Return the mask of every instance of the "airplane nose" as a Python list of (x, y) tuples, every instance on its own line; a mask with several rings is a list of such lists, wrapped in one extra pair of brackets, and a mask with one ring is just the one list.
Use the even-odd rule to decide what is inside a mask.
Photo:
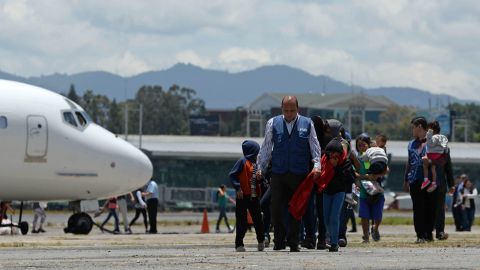
[(127, 142), (123, 141), (121, 143), (127, 144), (129, 149), (130, 154), (126, 161), (122, 170), (123, 178), (127, 183), (123, 183), (131, 189), (129, 190), (133, 190), (142, 186), (146, 184), (151, 178), (153, 174), (153, 166), (150, 160), (145, 153), (135, 147)]

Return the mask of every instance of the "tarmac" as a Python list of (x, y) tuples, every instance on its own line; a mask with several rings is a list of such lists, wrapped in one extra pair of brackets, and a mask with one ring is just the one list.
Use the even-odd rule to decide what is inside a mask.
[[(454, 269), (480, 269), (480, 230), (474, 227), (472, 232), (454, 232), (454, 227), (448, 224), (446, 230), (450, 235), (449, 240), (423, 244), (414, 244), (415, 238), (413, 225), (381, 226), (380, 230), (382, 237), (380, 241), (367, 244), (361, 244), (361, 233), (348, 233), (348, 246), (340, 249), (339, 253), (330, 253), (324, 250), (311, 250), (303, 249), (298, 253), (291, 253), (287, 250), (281, 251), (273, 251), (271, 246), (262, 252), (256, 251), (255, 233), (248, 232), (245, 238), (247, 252), (239, 253), (234, 251), (234, 233), (217, 233), (201, 234), (199, 221), (202, 217), (202, 213), (181, 213), (159, 214), (158, 234), (145, 234), (143, 226), (138, 222), (132, 229), (134, 233), (114, 235), (102, 232), (95, 226), (89, 235), (63, 234), (63, 228), (69, 215), (68, 213), (47, 213), (47, 233), (20, 235), (0, 235), (0, 269), (149, 269)], [(216, 220), (217, 213), (209, 213), (210, 229), (214, 231), (212, 221)], [(31, 217), (28, 213), (23, 220), (32, 221)], [(97, 221), (102, 221), (105, 216), (101, 216)], [(222, 224), (222, 229), (226, 232), (226, 227)]]

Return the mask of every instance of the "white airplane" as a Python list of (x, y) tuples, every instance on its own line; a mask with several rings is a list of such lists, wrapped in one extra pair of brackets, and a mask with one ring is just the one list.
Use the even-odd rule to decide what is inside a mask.
[[(88, 234), (92, 228), (93, 222), (90, 216), (80, 210), (80, 205), (97, 200), (127, 193), (140, 187), (148, 182), (152, 175), (152, 164), (145, 154), (127, 142), (92, 122), (86, 112), (77, 104), (65, 97), (45, 89), (22, 83), (0, 79), (0, 200), (38, 201), (61, 200), (75, 201), (76, 213), (70, 217), (65, 232)], [(21, 223), (21, 210), (19, 225), (23, 233), (25, 222)]]

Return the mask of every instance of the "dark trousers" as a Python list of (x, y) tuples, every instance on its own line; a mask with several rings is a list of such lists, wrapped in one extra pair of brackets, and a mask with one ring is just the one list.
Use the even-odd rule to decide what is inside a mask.
[(134, 217), (131, 221), (129, 225), (130, 228), (134, 223), (135, 225), (136, 220), (139, 218), (140, 214), (142, 214), (145, 228), (146, 231), (148, 227), (148, 226), (146, 210), (145, 208), (136, 208), (136, 212)]
[(456, 230), (457, 231), (463, 231), (462, 212), (461, 205), (457, 206), (452, 206), (452, 212), (455, 224)]
[(223, 218), (228, 229), (229, 231), (230, 229), (230, 225), (229, 227), (228, 219), (226, 213), (226, 208), (224, 207), (220, 207), (220, 211), (218, 219), (217, 218), (216, 230), (219, 230), (220, 223), (222, 219)]
[(157, 215), (158, 199), (156, 198), (151, 198), (147, 200), (147, 204), (148, 214), (149, 219), (150, 227), (149, 233), (157, 233)]
[(305, 177), (305, 175), (296, 175), (291, 173), (279, 174), (273, 173), (271, 181), (272, 196), (271, 201), (271, 207), (272, 223), (274, 227), (274, 243), (280, 247), (284, 246), (286, 239), (286, 244), (292, 247), (297, 247), (299, 242), (299, 234), (300, 222), (293, 217), (292, 215), (288, 214), (288, 220), (289, 228), (287, 236), (283, 217), (285, 209), (288, 203), (301, 182)]
[(470, 206), (472, 207), (461, 209), (462, 219), (462, 227), (464, 231), (471, 231), (471, 226), (473, 225), (475, 213), (475, 205)]
[(315, 205), (315, 201), (316, 193), (313, 189), (304, 215), (302, 219), (303, 230), (302, 231), (303, 235), (301, 235), (300, 239), (305, 240), (311, 241), (314, 245), (315, 243), (316, 224)]
[(316, 196), (316, 202), (318, 225), (318, 232), (317, 241), (320, 242), (325, 242), (326, 240), (326, 229), (324, 220), (323, 207), (323, 193), (317, 193)]
[(261, 212), (260, 207), (260, 202), (258, 197), (254, 198), (250, 198), (250, 196), (244, 196), (244, 199), (236, 199), (236, 208), (235, 212), (236, 220), (236, 230), (235, 247), (244, 246), (243, 241), (245, 234), (247, 230), (247, 210), (249, 211), (253, 221), (257, 240), (259, 243), (264, 241), (264, 226), (262, 220)]
[(434, 228), (437, 199), (437, 192), (436, 190), (430, 193), (425, 190), (421, 190), (421, 181), (417, 181), (410, 185), (410, 193), (412, 200), (413, 208), (413, 212), (414, 226), (417, 237), (423, 239), (432, 240), (433, 238), (432, 232)]
[(260, 201), (261, 208), (263, 215), (262, 214), (263, 219), (264, 229), (264, 234), (266, 238), (270, 241), (270, 236), (269, 231), (270, 233), (271, 219), (270, 205), (271, 197), (271, 188), (268, 188), (265, 192)]
[(356, 219), (355, 212), (353, 208), (354, 207), (347, 207), (347, 224), (349, 219), (351, 221), (352, 229), (350, 230), (355, 231), (356, 231)]
[(443, 233), (445, 228), (445, 200), (446, 192), (439, 189), (440, 190), (437, 190), (436, 206), (435, 221), (435, 225), (436, 237), (438, 238), (440, 235), (440, 233)]

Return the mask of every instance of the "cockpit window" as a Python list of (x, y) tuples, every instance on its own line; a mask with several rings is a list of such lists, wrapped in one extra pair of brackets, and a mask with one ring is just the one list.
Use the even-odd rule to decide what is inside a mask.
[(66, 122), (71, 125), (75, 127), (77, 127), (77, 124), (74, 116), (72, 112), (63, 112), (63, 117), (65, 121)]
[(75, 112), (76, 115), (79, 122), (80, 126), (85, 127), (87, 125), (87, 121), (84, 117), (82, 113), (77, 111), (78, 112)]
[(0, 116), (0, 128), (4, 129), (7, 128), (8, 124), (7, 119), (5, 116)]

